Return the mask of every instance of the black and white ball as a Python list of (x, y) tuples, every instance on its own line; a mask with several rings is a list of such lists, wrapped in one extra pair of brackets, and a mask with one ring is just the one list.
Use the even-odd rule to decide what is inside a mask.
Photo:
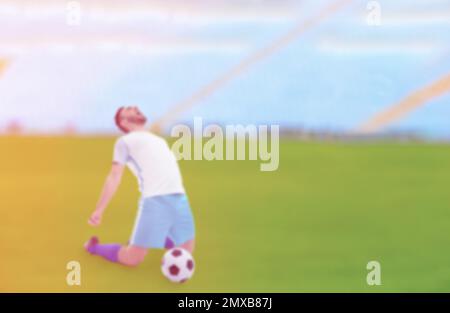
[(182, 283), (186, 281), (191, 278), (193, 274), (195, 269), (195, 265), (194, 260), (192, 256), (187, 250), (180, 248), (174, 248), (167, 251), (164, 255), (162, 261), (161, 268), (163, 275), (173, 282)]

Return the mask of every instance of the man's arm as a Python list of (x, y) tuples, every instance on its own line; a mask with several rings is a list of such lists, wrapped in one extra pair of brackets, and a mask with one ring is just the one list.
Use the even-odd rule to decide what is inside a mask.
[(124, 165), (114, 162), (104, 184), (103, 189), (95, 210), (92, 214), (88, 222), (92, 226), (97, 226), (101, 224), (102, 216), (104, 212), (110, 201), (116, 192), (121, 181), (124, 169)]

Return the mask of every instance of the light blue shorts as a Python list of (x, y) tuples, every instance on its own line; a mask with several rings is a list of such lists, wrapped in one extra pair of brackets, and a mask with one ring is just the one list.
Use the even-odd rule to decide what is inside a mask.
[(176, 246), (180, 245), (195, 238), (195, 230), (193, 217), (187, 196), (184, 194), (170, 194), (144, 198), (140, 200), (138, 213), (130, 243), (132, 245), (147, 248), (164, 248), (166, 240), (166, 238), (170, 238)]

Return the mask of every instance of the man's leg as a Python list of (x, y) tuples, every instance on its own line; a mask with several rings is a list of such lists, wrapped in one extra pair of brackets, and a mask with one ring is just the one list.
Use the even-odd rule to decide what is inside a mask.
[(191, 239), (193, 240), (190, 240), (180, 245), (179, 247), (184, 249), (188, 251), (189, 251), (192, 255), (195, 247), (195, 239)]
[(125, 246), (118, 244), (100, 244), (97, 237), (93, 237), (86, 243), (85, 248), (88, 252), (92, 254), (101, 256), (107, 260), (116, 263), (118, 263), (129, 266), (136, 266), (141, 263), (144, 259), (147, 253), (147, 249), (129, 245)]
[(125, 246), (121, 248), (118, 254), (118, 258), (119, 262), (120, 263), (127, 266), (131, 266), (133, 267), (138, 265), (143, 262), (146, 255), (147, 255), (148, 249), (130, 245), (125, 247)]

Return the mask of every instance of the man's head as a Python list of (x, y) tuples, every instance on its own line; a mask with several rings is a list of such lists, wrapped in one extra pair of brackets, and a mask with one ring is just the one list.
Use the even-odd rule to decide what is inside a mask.
[(146, 116), (142, 114), (142, 112), (135, 106), (130, 106), (126, 107), (122, 107), (117, 110), (115, 117), (115, 122), (118, 128), (124, 132), (127, 133), (134, 130), (141, 128), (146, 124), (147, 120)]

